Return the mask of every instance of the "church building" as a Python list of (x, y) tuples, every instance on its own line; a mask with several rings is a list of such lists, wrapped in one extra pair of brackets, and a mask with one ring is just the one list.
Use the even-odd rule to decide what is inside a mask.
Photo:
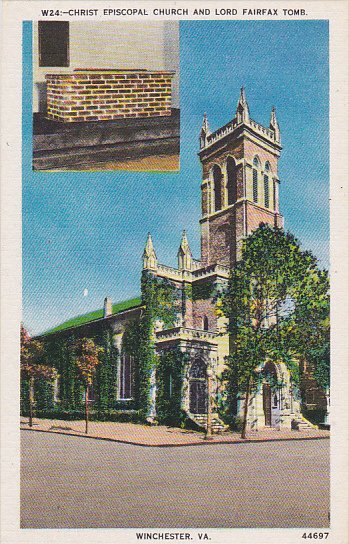
[[(71, 390), (77, 387), (66, 379), (68, 363), (64, 360), (64, 344), (71, 338), (109, 336), (109, 345), (99, 371), (102, 376), (102, 364), (109, 364), (109, 373), (103, 386), (108, 388), (108, 409), (139, 409), (147, 422), (174, 423), (187, 422), (198, 428), (206, 428), (208, 399), (212, 407), (213, 431), (220, 432), (227, 428), (227, 423), (243, 415), (244, 398), (237, 399), (234, 413), (227, 416), (225, 407), (227, 395), (224, 372), (229, 351), (229, 339), (226, 319), (219, 310), (219, 299), (227, 284), (230, 270), (241, 256), (242, 241), (262, 223), (282, 228), (283, 220), (279, 207), (279, 191), (278, 162), (282, 148), (280, 132), (275, 110), (271, 110), (270, 125), (266, 128), (251, 118), (244, 90), (242, 88), (234, 119), (212, 133), (205, 113), (201, 130), (199, 157), (202, 165), (201, 246), (201, 255), (199, 259), (193, 257), (185, 230), (179, 245), (177, 269), (158, 262), (154, 243), (149, 233), (143, 254), (142, 298), (113, 306), (109, 298), (105, 299), (103, 311), (80, 320), (76, 324), (71, 321), (39, 337), (52, 349), (51, 364), (56, 366), (61, 377), (55, 392), (56, 403), (66, 405), (73, 403)], [(308, 425), (301, 416), (299, 395), (283, 362), (261, 361), (260, 368), (261, 379), (258, 389), (251, 397), (248, 410), (248, 428), (256, 430), (266, 427), (287, 428)], [(97, 382), (94, 388), (96, 406), (102, 390)], [(57, 345), (60, 345), (60, 362), (56, 363), (57, 357)], [(109, 355), (113, 358), (113, 365), (105, 361)]]

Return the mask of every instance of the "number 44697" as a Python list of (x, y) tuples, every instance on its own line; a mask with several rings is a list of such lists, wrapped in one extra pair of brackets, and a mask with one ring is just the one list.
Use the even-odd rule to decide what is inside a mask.
[(304, 533), (302, 536), (303, 539), (327, 539), (329, 534), (328, 532), (313, 532), (315, 533), (309, 532), (311, 533)]

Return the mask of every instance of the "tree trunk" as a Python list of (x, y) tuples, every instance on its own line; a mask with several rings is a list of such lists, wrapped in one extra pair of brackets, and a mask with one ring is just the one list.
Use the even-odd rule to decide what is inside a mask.
[(243, 422), (241, 436), (242, 439), (246, 439), (247, 418), (248, 414), (248, 407), (250, 395), (251, 385), (251, 376), (248, 381), (248, 384), (246, 392), (244, 410)]
[(33, 425), (33, 412), (34, 392), (34, 377), (30, 377), (29, 380), (29, 427), (32, 427)]
[(85, 388), (85, 434), (88, 434), (88, 418), (89, 417), (88, 404), (89, 388), (88, 384)]

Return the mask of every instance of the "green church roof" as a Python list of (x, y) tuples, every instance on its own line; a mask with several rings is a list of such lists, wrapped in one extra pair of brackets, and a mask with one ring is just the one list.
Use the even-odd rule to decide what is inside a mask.
[[(103, 318), (103, 308), (86, 314), (77, 316), (68, 320), (57, 326), (43, 333), (41, 336), (47, 335), (85, 324)], [(140, 306), (142, 300), (138, 297), (132, 299), (116, 303), (112, 305), (112, 315), (117, 314), (123, 311)]]

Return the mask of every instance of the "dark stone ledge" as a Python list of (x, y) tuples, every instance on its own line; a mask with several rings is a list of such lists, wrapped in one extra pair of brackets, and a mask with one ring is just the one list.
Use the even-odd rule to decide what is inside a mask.
[(86, 165), (86, 169), (94, 164), (119, 160), (132, 159), (159, 154), (179, 154), (180, 118), (179, 109), (173, 109), (171, 116), (162, 116), (150, 118), (131, 118), (107, 121), (64, 123), (49, 120), (45, 118), (43, 114), (34, 114), (33, 129), (33, 170), (65, 169)]

